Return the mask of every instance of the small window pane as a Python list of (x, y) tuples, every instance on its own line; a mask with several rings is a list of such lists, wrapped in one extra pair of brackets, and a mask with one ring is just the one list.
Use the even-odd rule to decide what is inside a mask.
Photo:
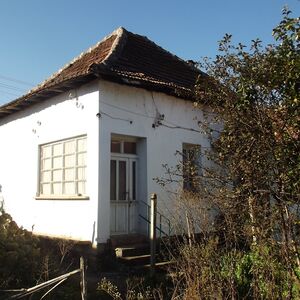
[(46, 172), (42, 172), (42, 182), (47, 182), (51, 181), (51, 171), (44, 171)]
[(129, 154), (136, 154), (136, 143), (134, 142), (124, 142), (124, 153)]
[(119, 141), (111, 141), (111, 152), (114, 153), (121, 153), (121, 142)]
[(77, 151), (79, 152), (86, 151), (86, 140), (85, 138), (83, 139), (79, 139), (77, 142), (77, 148), (78, 146)]
[(69, 168), (71, 169), (65, 169), (65, 180), (67, 181), (71, 181), (75, 179), (75, 172), (74, 168)]
[(51, 169), (51, 158), (47, 159), (44, 159), (42, 164), (42, 168), (43, 170), (47, 170)]
[(62, 184), (60, 183), (53, 183), (53, 194), (57, 195), (61, 195), (62, 193)]
[(43, 158), (46, 158), (51, 157), (51, 152), (52, 154), (51, 149), (52, 149), (51, 145), (49, 146), (43, 146), (42, 149), (42, 153), (41, 153)]
[(79, 154), (78, 155), (77, 162), (78, 166), (84, 166), (86, 164), (85, 157), (86, 157), (85, 153), (81, 153)]
[(61, 183), (62, 179), (62, 170), (54, 170), (53, 173), (53, 181), (56, 181), (54, 182), (60, 181)]
[(85, 177), (85, 168), (78, 168), (77, 171), (77, 179), (79, 180), (83, 180), (87, 179)]
[(126, 200), (127, 196), (126, 185), (126, 162), (124, 161), (119, 161), (119, 199), (117, 200)]
[(75, 152), (75, 149), (76, 145), (75, 141), (68, 141), (70, 142), (65, 142), (65, 154), (71, 154)]
[(54, 157), (53, 160), (53, 167), (54, 169), (58, 168), (62, 168), (63, 164), (63, 160), (62, 157)]
[(110, 199), (112, 200), (116, 200), (116, 162), (115, 160), (111, 160), (110, 179)]
[(44, 184), (42, 184), (41, 187), (41, 194), (48, 195), (52, 194), (51, 193), (51, 185), (48, 183)]
[(136, 163), (134, 160), (132, 163), (132, 200), (136, 200)]
[(78, 194), (83, 195), (85, 194), (85, 182), (80, 182), (82, 181), (78, 182)]
[(60, 144), (57, 144), (53, 145), (53, 156), (55, 156), (62, 155), (63, 153), (63, 146), (60, 142)]
[(65, 185), (65, 194), (70, 195), (75, 195), (75, 182), (66, 182)]
[(72, 155), (66, 155), (65, 158), (65, 167), (71, 167), (75, 166), (75, 156), (74, 154)]

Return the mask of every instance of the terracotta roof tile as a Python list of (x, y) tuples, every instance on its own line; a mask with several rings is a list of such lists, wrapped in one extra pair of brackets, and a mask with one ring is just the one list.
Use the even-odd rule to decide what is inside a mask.
[(87, 51), (83, 53), (52, 76), (25, 95), (11, 102), (0, 107), (0, 118), (12, 113), (36, 102), (42, 101), (46, 101), (48, 98), (90, 81), (98, 77), (117, 82), (134, 85), (152, 90), (157, 90), (177, 96), (191, 97), (191, 92), (198, 76), (205, 74), (181, 59), (160, 47), (146, 37), (131, 33), (123, 28), (119, 28)]
[(45, 89), (51, 86), (61, 83), (61, 82), (89, 74), (91, 69), (89, 69), (92, 64), (99, 64), (103, 62), (110, 52), (112, 48), (113, 44), (116, 39), (117, 35), (113, 34), (103, 41), (99, 42), (98, 44), (82, 54), (49, 78), (32, 91), (37, 91), (41, 89)]
[(150, 80), (159, 83), (185, 89), (192, 89), (198, 75), (201, 72), (192, 67), (186, 62), (168, 52), (146, 38), (129, 32), (126, 32), (127, 37), (126, 42), (123, 48), (122, 54), (117, 61), (112, 64), (112, 70), (117, 73), (129, 76), (129, 77), (134, 75), (135, 79), (140, 78), (143, 80)]

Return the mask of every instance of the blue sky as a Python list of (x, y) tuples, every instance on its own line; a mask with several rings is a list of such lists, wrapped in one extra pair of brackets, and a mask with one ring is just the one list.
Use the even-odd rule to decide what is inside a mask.
[(16, 98), (31, 87), (22, 82), (29, 82), (32, 86), (41, 82), (63, 66), (76, 56), (122, 25), (128, 30), (146, 36), (164, 48), (184, 59), (200, 60), (204, 56), (214, 57), (217, 52), (218, 42), (226, 32), (232, 34), (235, 42), (241, 42), (247, 45), (252, 39), (259, 38), (266, 43), (272, 42), (271, 31), (281, 19), (281, 10), (285, 4), (292, 10), (295, 17), (300, 15), (300, 0), (150, 0), (53, 0), (0, 0), (0, 105)]

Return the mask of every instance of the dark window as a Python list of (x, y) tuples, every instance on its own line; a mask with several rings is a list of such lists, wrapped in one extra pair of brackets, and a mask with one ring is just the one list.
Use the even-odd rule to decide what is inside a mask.
[(119, 195), (118, 200), (127, 200), (126, 185), (127, 187), (126, 180), (127, 176), (126, 172), (126, 161), (119, 161)]
[(121, 153), (121, 142), (119, 141), (113, 141), (112, 139), (111, 144), (111, 152), (114, 153)]
[(197, 189), (197, 182), (199, 178), (200, 172), (200, 147), (199, 145), (187, 144), (183, 144), (182, 159), (182, 164), (183, 164), (182, 168), (183, 174), (183, 189), (185, 190), (192, 191), (196, 191)]
[(111, 160), (111, 166), (110, 183), (110, 199), (112, 200), (116, 200), (116, 160)]
[(124, 142), (124, 153), (129, 154), (136, 154), (136, 143), (134, 142)]
[(132, 200), (136, 200), (136, 163), (134, 160), (132, 163)]

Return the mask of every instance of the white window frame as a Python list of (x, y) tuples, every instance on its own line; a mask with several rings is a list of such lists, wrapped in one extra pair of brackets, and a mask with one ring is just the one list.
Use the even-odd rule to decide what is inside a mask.
[[(111, 139), (111, 143), (115, 142), (120, 143), (120, 152), (113, 152), (111, 149), (111, 154), (114, 155), (124, 155), (128, 156), (137, 157), (137, 151), (138, 139), (133, 137), (122, 136), (116, 135), (112, 135)], [(128, 153), (124, 152), (124, 144), (127, 142), (135, 143), (136, 147), (136, 153)]]
[[(39, 153), (38, 176), (38, 190), (37, 194), (36, 199), (78, 199), (80, 200), (89, 199), (86, 192), (86, 184), (87, 180), (86, 176), (87, 166), (86, 160), (87, 160), (87, 135), (81, 135), (56, 141), (39, 145)], [(66, 183), (74, 184), (75, 193), (71, 194), (66, 194)], [(70, 142), (75, 142), (75, 148), (73, 152), (66, 153), (66, 144)], [(66, 164), (66, 157), (70, 155), (75, 157), (74, 161), (75, 162), (68, 166)], [(42, 184), (50, 184), (50, 193), (48, 194), (43, 193)], [(62, 158), (61, 166), (54, 168), (54, 158)], [(62, 153), (55, 155), (54, 151), (54, 147), (61, 144), (62, 148)], [(66, 179), (66, 174), (65, 174), (68, 169), (74, 172), (74, 178), (70, 179)], [(61, 171), (62, 177), (58, 180), (54, 181), (54, 171)], [(43, 151), (46, 147), (50, 147), (51, 153), (47, 156), (43, 158)], [(60, 184), (61, 193), (54, 193), (54, 184)], [(50, 179), (44, 181), (42, 174), (47, 172), (51, 173), (50, 174)], [(85, 148), (80, 150), (78, 145), (81, 140), (84, 140)], [(49, 166), (43, 169), (44, 164), (42, 163), (50, 159), (50, 168)], [(79, 184), (81, 184), (84, 190), (83, 194), (78, 192)], [(79, 178), (79, 168), (83, 173), (82, 178)], [(84, 162), (85, 163), (80, 163), (80, 155)]]

